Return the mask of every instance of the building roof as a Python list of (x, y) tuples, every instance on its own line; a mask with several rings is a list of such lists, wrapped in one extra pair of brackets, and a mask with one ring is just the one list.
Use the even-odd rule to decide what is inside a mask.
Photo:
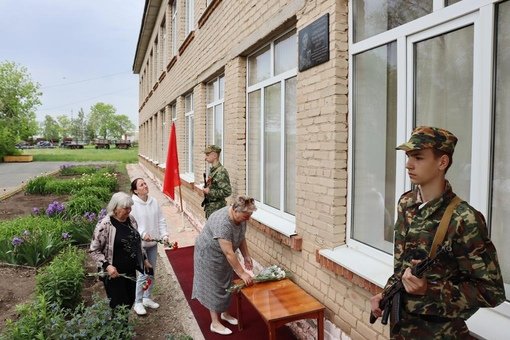
[(145, 3), (143, 16), (138, 39), (136, 51), (133, 64), (133, 71), (135, 74), (139, 74), (145, 56), (149, 45), (152, 34), (160, 8), (162, 0), (146, 0)]

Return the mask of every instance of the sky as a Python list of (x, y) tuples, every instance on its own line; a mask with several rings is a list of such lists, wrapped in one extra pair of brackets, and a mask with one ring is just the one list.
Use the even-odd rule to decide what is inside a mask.
[(40, 83), (40, 89), (43, 94), (40, 98), (42, 103), (36, 110), (38, 121), (42, 122), (46, 115), (56, 116), (66, 115), (73, 119), (81, 108), (88, 114), (91, 106), (99, 102), (111, 104), (117, 109), (116, 114), (126, 114), (136, 127), (138, 124), (138, 75), (133, 74), (132, 69), (145, 1), (141, 0), (0, 0), (0, 62), (9, 60), (27, 68), (33, 82)]

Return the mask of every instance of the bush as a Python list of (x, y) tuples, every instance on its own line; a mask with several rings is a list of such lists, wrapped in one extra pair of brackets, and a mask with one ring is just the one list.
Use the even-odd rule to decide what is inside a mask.
[(46, 191), (46, 186), (48, 182), (52, 180), (52, 178), (48, 176), (39, 176), (41, 177), (36, 177), (36, 178), (29, 181), (25, 189), (26, 193), (31, 194), (47, 195), (49, 192)]
[(104, 201), (103, 201), (96, 196), (73, 196), (70, 201), (66, 204), (66, 208), (64, 216), (69, 219), (70, 219), (76, 216), (83, 216), (87, 213), (93, 213), (97, 215), (105, 205)]
[(82, 304), (74, 311), (73, 316), (67, 323), (65, 329), (58, 339), (92, 339), (96, 340), (109, 339), (132, 339), (135, 335), (133, 323), (129, 321), (129, 311), (126, 307), (116, 308), (112, 318), (112, 311), (107, 300), (99, 297), (96, 294), (93, 298), (93, 305), (87, 308)]
[(65, 237), (72, 229), (71, 221), (64, 221), (60, 219), (54, 219), (44, 216), (29, 216), (12, 220), (0, 222), (0, 261), (19, 265), (38, 266), (46, 262), (54, 256), (69, 240)]
[(85, 187), (73, 192), (73, 196), (77, 197), (78, 196), (94, 196), (98, 198), (103, 202), (107, 203), (110, 199), (112, 194), (110, 190), (107, 188), (95, 186), (91, 187)]
[(85, 251), (72, 246), (68, 246), (61, 253), (54, 258), (50, 265), (44, 268), (36, 277), (36, 290), (39, 295), (44, 295), (48, 303), (54, 303), (60, 308), (66, 308), (73, 309), (77, 306), (81, 299), (81, 295), (85, 273), (84, 262), (85, 264)]
[(44, 295), (38, 295), (35, 301), (17, 306), (17, 311), (19, 314), (19, 318), (17, 321), (7, 320), (5, 330), (0, 339), (11, 340), (42, 339), (57, 339), (65, 328), (65, 316), (55, 304), (49, 305)]

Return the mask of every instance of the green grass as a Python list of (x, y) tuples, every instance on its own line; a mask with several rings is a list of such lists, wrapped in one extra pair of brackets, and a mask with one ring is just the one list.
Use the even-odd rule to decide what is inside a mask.
[(33, 161), (71, 161), (75, 162), (88, 161), (108, 161), (126, 163), (138, 163), (138, 148), (134, 147), (127, 149), (118, 149), (114, 148), (110, 149), (97, 149), (92, 145), (88, 145), (83, 149), (67, 149), (63, 148), (45, 149), (29, 149), (23, 150), (23, 154), (33, 155)]

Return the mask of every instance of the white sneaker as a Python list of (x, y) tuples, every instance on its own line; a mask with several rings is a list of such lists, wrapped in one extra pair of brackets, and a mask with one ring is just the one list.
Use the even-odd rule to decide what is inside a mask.
[(134, 306), (134, 310), (137, 315), (145, 315), (147, 314), (146, 309), (145, 309), (143, 304), (141, 303), (135, 303)]
[(152, 300), (153, 299), (147, 298), (143, 298), (143, 306), (148, 307), (154, 309), (160, 308), (159, 307), (160, 305)]

